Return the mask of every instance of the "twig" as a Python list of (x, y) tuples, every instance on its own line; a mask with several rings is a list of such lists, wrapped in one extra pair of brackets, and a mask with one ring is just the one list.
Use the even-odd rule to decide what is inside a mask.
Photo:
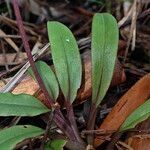
[[(0, 15), (0, 20), (2, 21), (12, 28), (12, 25), (17, 26), (17, 22), (5, 16)], [(36, 26), (30, 23), (24, 22), (22, 23), (25, 25), (29, 25), (26, 27), (27, 26), (24, 27), (26, 32), (27, 32), (37, 37), (39, 36), (37, 33), (30, 29), (32, 28), (28, 27), (29, 26), (34, 27)], [(14, 26), (14, 28), (15, 28), (15, 27)]]
[[(4, 37), (5, 41), (17, 52), (19, 51), (19, 49), (15, 43), (9, 38), (6, 38)], [(7, 36), (4, 31), (0, 29), (0, 36), (1, 36)]]
[[(124, 63), (125, 63), (127, 56), (130, 44), (130, 43), (132, 39), (133, 38), (134, 38), (136, 37), (132, 35), (135, 35), (136, 30), (136, 26), (137, 14), (136, 9), (137, 11), (136, 7), (137, 9), (137, 0), (134, 0), (132, 12), (132, 21), (130, 31), (129, 38), (127, 44), (127, 46), (125, 52)], [(135, 40), (132, 41), (135, 42)], [(133, 44), (135, 45), (134, 42)]]
[[(139, 15), (137, 17), (137, 21), (139, 21), (146, 17), (150, 15), (150, 8), (146, 10)], [(132, 20), (130, 19), (128, 19), (128, 20), (124, 22), (124, 23), (119, 26), (120, 29), (122, 29), (131, 24)]]
[(1, 39), (1, 44), (3, 55), (5, 66), (6, 71), (9, 71), (9, 67), (8, 67), (6, 54), (4, 44), (2, 40)]
[(17, 39), (22, 37), (18, 35), (0, 35), (0, 38), (17, 38)]
[(83, 130), (81, 134), (93, 134), (98, 135), (111, 134), (117, 131), (115, 130), (84, 130), (84, 132)]
[(5, 0), (6, 2), (7, 7), (10, 18), (12, 18), (12, 12), (11, 7), (9, 1), (10, 0)]
[(129, 17), (131, 16), (133, 7), (131, 7), (129, 11), (126, 16), (125, 16), (118, 22), (118, 26), (119, 28), (122, 27)]
[(118, 146), (116, 145), (120, 145), (124, 148), (123, 149), (125, 148), (129, 150), (133, 150), (134, 149), (127, 144), (121, 141), (119, 141), (114, 145)]
[[(15, 75), (4, 87), (0, 90), (1, 94), (3, 91), (3, 93), (11, 91), (20, 80), (24, 74), (30, 66), (29, 60)], [(35, 60), (45, 52), (49, 46), (49, 43), (47, 44), (41, 49), (37, 49), (37, 50), (34, 56), (33, 57), (34, 61)]]

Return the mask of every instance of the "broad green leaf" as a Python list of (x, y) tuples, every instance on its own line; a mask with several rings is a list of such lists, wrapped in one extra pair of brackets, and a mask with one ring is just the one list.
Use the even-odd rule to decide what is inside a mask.
[(145, 120), (149, 117), (150, 117), (150, 99), (148, 100), (143, 104), (140, 106), (130, 114), (120, 128), (120, 131), (129, 130), (127, 129), (133, 128), (139, 123)]
[(44, 150), (63, 150), (64, 145), (65, 147), (66, 141), (61, 139), (55, 139), (57, 140), (53, 140), (49, 142), (45, 145)]
[(98, 106), (103, 99), (108, 89), (112, 78), (115, 62), (117, 53), (118, 43), (118, 30), (117, 23), (114, 17), (111, 15), (107, 13), (96, 13), (93, 18), (92, 27), (92, 43), (91, 41), (92, 49), (92, 101)]
[(30, 95), (24, 94), (15, 95), (11, 93), (0, 93), (0, 116), (34, 116), (39, 115), (46, 112), (51, 111), (48, 108), (37, 99), (34, 97)]
[(0, 149), (3, 150), (10, 150), (14, 149), (17, 143), (19, 143), (24, 140), (28, 138), (30, 138), (38, 136), (44, 133), (44, 130), (40, 128), (34, 126), (28, 125), (22, 126), (24, 125), (17, 125), (6, 129), (0, 130)]
[[(40, 75), (43, 81), (45, 86), (49, 93), (50, 97), (54, 100), (56, 100), (58, 96), (59, 92), (59, 88), (58, 83), (56, 77), (54, 73), (51, 69), (46, 63), (42, 61), (39, 61), (35, 63), (35, 64)], [(35, 77), (31, 68), (28, 70), (29, 72), (35, 80)]]
[(65, 97), (65, 99), (70, 101), (73, 102), (76, 96), (78, 88), (79, 88), (81, 83), (82, 69), (81, 60), (79, 50), (75, 39), (73, 35), (69, 29), (64, 25), (58, 22), (55, 22), (51, 21), (53, 22), (48, 22), (47, 27), (48, 25), (48, 33), (49, 39), (51, 46), (52, 56), (56, 72), (57, 77), (60, 85), (60, 87)]

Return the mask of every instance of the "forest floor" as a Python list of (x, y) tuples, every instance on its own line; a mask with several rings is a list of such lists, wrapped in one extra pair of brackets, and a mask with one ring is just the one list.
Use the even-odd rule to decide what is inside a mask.
[[(107, 12), (113, 15), (117, 19), (119, 31), (119, 45), (115, 69), (111, 85), (99, 109), (96, 117), (95, 130), (101, 131), (100, 135), (96, 135), (95, 140), (95, 145), (98, 146), (97, 149), (120, 149), (148, 150), (150, 145), (150, 119), (147, 119), (138, 125), (132, 130), (121, 134), (116, 132), (128, 115), (150, 98), (150, 17), (150, 0), (132, 1), (120, 0), (84, 0), (80, 1), (68, 0), (54, 0), (50, 1), (46, 0), (35, 0), (31, 1), (23, 0), (19, 1), (19, 5), (24, 26), (28, 39), (29, 44), (33, 54), (37, 60), (44, 60), (47, 64), (52, 65), (52, 59), (49, 51), (47, 28), (47, 21), (58, 21), (70, 28), (79, 44), (80, 51), (85, 68), (85, 76), (84, 80), (85, 88), (78, 96), (74, 106), (75, 115), (79, 130), (82, 131), (86, 129), (86, 122), (89, 110), (91, 95), (91, 69), (90, 65), (91, 35), (91, 25), (93, 15), (98, 12), (100, 13)], [(42, 102), (44, 98), (38, 86), (24, 70), (29, 69), (25, 65), (28, 61), (28, 60), (16, 21), (12, 2), (8, 0), (0, 1), (0, 88), (1, 86), (0, 92), (5, 92), (12, 91), (16, 94), (24, 93), (37, 96)], [(13, 124), (32, 124), (46, 129), (46, 116), (38, 116), (33, 118), (25, 117), (21, 118), (15, 117), (0, 117), (0, 129), (11, 126)], [(39, 149), (40, 138), (32, 142), (32, 149)], [(25, 142), (17, 149), (30, 149), (31, 144)], [(41, 49), (44, 50), (42, 54), (37, 55)], [(63, 105), (63, 103), (60, 99), (60, 104)], [(61, 110), (65, 113), (65, 109)]]

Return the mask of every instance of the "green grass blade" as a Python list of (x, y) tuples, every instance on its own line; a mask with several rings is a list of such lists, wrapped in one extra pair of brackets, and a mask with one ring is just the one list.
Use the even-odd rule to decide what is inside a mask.
[(30, 138), (38, 136), (44, 133), (44, 130), (40, 128), (34, 126), (28, 125), (22, 126), (24, 125), (18, 125), (5, 129), (1, 130), (0, 133), (0, 149), (3, 150), (10, 150), (14, 149), (17, 143), (19, 143), (24, 140), (28, 138)]
[(107, 13), (101, 13), (103, 14), (96, 13), (93, 18), (92, 27), (92, 101), (98, 106), (104, 97), (108, 89), (112, 78), (115, 62), (116, 57), (117, 53), (118, 45), (118, 30), (117, 23), (114, 17), (111, 15)]
[(48, 108), (37, 99), (34, 97), (30, 95), (24, 94), (15, 95), (11, 93), (0, 93), (0, 116), (34, 116), (39, 115), (46, 112), (51, 111)]
[(120, 128), (120, 131), (123, 131), (133, 128), (139, 123), (145, 120), (149, 117), (150, 117), (150, 99), (148, 100), (143, 104), (140, 106), (130, 114)]
[[(46, 88), (47, 89), (50, 96), (53, 100), (56, 100), (58, 98), (59, 92), (59, 88), (58, 83), (56, 77), (54, 73), (51, 69), (45, 62), (41, 61), (37, 61), (35, 64), (40, 75), (43, 81)], [(32, 77), (34, 77), (35, 80), (35, 77), (31, 68), (28, 70)]]
[(47, 27), (48, 25), (48, 33), (50, 44), (51, 44), (52, 56), (55, 68), (56, 73), (60, 86), (61, 89), (65, 97), (65, 99), (71, 101), (69, 102), (73, 102), (76, 96), (76, 95), (81, 83), (82, 69), (81, 60), (79, 50), (75, 39), (73, 35), (69, 29), (64, 25), (58, 22), (48, 22)]

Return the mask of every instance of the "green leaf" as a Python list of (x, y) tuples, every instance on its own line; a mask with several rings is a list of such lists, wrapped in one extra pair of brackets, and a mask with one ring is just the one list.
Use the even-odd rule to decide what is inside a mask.
[(15, 95), (11, 93), (0, 93), (0, 116), (34, 116), (51, 111), (48, 108), (37, 99), (34, 97), (30, 95), (24, 94)]
[(67, 141), (65, 140), (59, 139), (54, 140), (49, 142), (45, 145), (44, 150), (63, 150), (63, 148), (65, 145)]
[(112, 78), (115, 62), (117, 53), (118, 45), (118, 30), (117, 23), (114, 17), (111, 15), (107, 13), (96, 13), (93, 18), (92, 27), (92, 74), (92, 101), (98, 106), (103, 99), (108, 89)]
[(16, 144), (28, 138), (30, 138), (38, 136), (44, 133), (44, 130), (40, 128), (34, 126), (28, 125), (22, 126), (24, 125), (18, 125), (5, 129), (1, 130), (0, 133), (0, 149), (3, 150), (11, 150), (15, 148)]
[[(47, 89), (50, 96), (53, 100), (56, 100), (59, 94), (59, 88), (58, 83), (56, 77), (54, 73), (51, 69), (46, 63), (42, 61), (39, 61), (35, 63), (35, 64), (40, 75), (43, 81), (46, 88)], [(35, 80), (35, 77), (31, 68), (28, 70), (32, 77), (34, 77)]]
[(120, 131), (124, 131), (130, 129), (130, 128), (134, 128), (137, 124), (145, 120), (149, 117), (150, 117), (150, 99), (148, 100), (143, 104), (140, 106), (130, 114), (120, 128)]
[(75, 39), (73, 35), (69, 29), (64, 25), (58, 22), (55, 22), (51, 21), (53, 22), (48, 22), (47, 27), (48, 25), (48, 33), (49, 39), (51, 46), (52, 56), (56, 72), (57, 77), (60, 85), (60, 87), (65, 97), (65, 99), (70, 101), (73, 102), (76, 96), (78, 88), (79, 88), (81, 83), (82, 69), (81, 60), (79, 50)]

